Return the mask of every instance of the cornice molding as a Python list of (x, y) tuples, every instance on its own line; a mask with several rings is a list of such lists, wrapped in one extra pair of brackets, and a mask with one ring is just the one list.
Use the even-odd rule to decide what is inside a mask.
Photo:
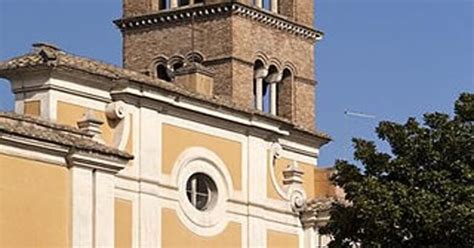
[[(55, 158), (56, 163), (70, 167), (76, 166), (114, 173), (116, 173), (125, 168), (129, 160), (115, 157), (116, 156), (106, 156), (63, 145), (40, 140), (13, 135), (4, 134), (0, 133), (0, 145), (4, 144), (10, 147), (13, 147), (27, 151), (22, 154), (12, 154), (28, 159), (48, 162), (49, 163), (54, 163), (51, 158)], [(33, 156), (33, 153), (42, 154), (41, 156)], [(2, 152), (8, 154), (10, 151), (2, 151)]]
[(120, 19), (113, 22), (123, 31), (154, 27), (190, 19), (194, 16), (194, 18), (201, 19), (208, 17), (229, 14), (233, 14), (250, 19), (273, 28), (278, 29), (314, 42), (321, 40), (324, 34), (320, 31), (297, 23), (293, 21), (286, 19), (282, 16), (250, 6), (235, 2), (225, 3), (207, 5), (200, 5), (195, 7), (179, 8), (157, 12), (157, 13), (133, 17)]

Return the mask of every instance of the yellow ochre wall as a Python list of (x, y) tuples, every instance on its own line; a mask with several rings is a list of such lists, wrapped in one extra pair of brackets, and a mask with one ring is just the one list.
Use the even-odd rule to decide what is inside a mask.
[[(303, 187), (306, 193), (308, 198), (313, 198), (315, 195), (315, 187), (314, 182), (315, 170), (315, 166), (306, 163), (298, 162), (299, 168), (304, 172), (303, 177)], [(275, 165), (274, 169), (275, 173), (275, 177), (281, 188), (283, 185), (283, 172), (287, 167), (289, 165), (293, 164), (293, 160), (286, 158), (280, 158), (275, 161)], [(268, 170), (267, 177), (267, 197), (274, 199), (281, 199), (278, 194), (272, 182), (271, 177), (270, 170)], [(270, 155), (268, 155), (268, 163), (270, 163)], [(267, 167), (270, 168), (270, 166)]]
[(68, 247), (70, 243), (70, 228), (71, 224), (70, 213), (70, 176), (67, 168), (22, 158), (3, 155), (0, 154), (0, 247)]
[[(89, 109), (82, 106), (64, 102), (58, 100), (57, 105), (57, 123), (77, 127), (77, 123)], [(101, 126), (102, 137), (107, 144), (112, 144), (113, 140), (114, 131), (116, 124), (108, 120), (106, 116), (104, 111), (93, 110), (96, 117), (105, 123)], [(127, 145), (126, 146), (126, 151), (133, 154), (133, 137), (132, 133), (133, 127), (133, 121), (130, 117), (131, 124), (130, 122), (130, 131)]]
[(183, 225), (177, 216), (175, 210), (163, 208), (162, 211), (162, 247), (191, 247), (196, 248), (213, 247), (224, 247), (228, 248), (235, 247), (241, 247), (242, 245), (241, 224), (234, 222), (229, 222), (223, 232), (212, 237), (202, 237), (195, 234)]
[(331, 173), (334, 171), (327, 169), (320, 169), (316, 168), (315, 171), (315, 190), (314, 188), (315, 193), (315, 197), (333, 197), (337, 196), (336, 193), (336, 187), (332, 185), (331, 180), (330, 182)]
[(196, 146), (204, 147), (212, 151), (218, 155), (226, 165), (231, 175), (235, 191), (236, 190), (241, 190), (241, 163), (242, 150), (240, 142), (230, 140), (186, 129), (167, 124), (164, 123), (162, 133), (162, 155), (162, 172), (165, 174), (170, 174), (179, 155), (188, 148)]
[(271, 230), (267, 230), (267, 247), (270, 248), (284, 248), (299, 247), (299, 240), (297, 235), (293, 234), (285, 233)]
[(41, 114), (41, 110), (40, 103), (42, 103), (38, 100), (34, 101), (29, 101), (24, 103), (24, 114), (34, 116), (40, 116)]
[(128, 248), (132, 247), (132, 201), (116, 198), (115, 201), (115, 248)]

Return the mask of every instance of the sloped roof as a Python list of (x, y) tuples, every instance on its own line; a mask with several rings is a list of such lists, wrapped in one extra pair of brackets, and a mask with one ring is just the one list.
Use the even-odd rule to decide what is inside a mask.
[(202, 101), (213, 105), (220, 108), (226, 108), (230, 110), (257, 116), (286, 124), (296, 131), (324, 140), (324, 143), (331, 141), (330, 136), (322, 132), (309, 129), (283, 118), (245, 107), (227, 99), (215, 95), (209, 96), (190, 91), (178, 85), (171, 83), (131, 70), (126, 69), (100, 61), (74, 55), (66, 52), (52, 45), (41, 43), (33, 44), (34, 50), (26, 54), (6, 61), (0, 62), (0, 77), (8, 78), (13, 76), (24, 70), (47, 68), (54, 68), (71, 70), (84, 72), (93, 75), (105, 77), (117, 81), (122, 80), (145, 84), (173, 93), (196, 100)]
[(6, 134), (15, 135), (24, 137), (53, 143), (81, 150), (107, 155), (117, 156), (124, 159), (133, 159), (132, 155), (126, 152), (104, 145), (93, 140), (90, 135), (76, 128), (66, 125), (57, 124), (41, 119), (41, 118), (17, 114), (10, 112), (0, 112), (0, 137)]

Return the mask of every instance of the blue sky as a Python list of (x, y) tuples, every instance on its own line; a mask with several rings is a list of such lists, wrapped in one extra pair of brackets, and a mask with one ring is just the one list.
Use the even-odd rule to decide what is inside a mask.
[[(379, 120), (405, 121), (409, 116), (420, 117), (424, 112), (437, 111), (452, 113), (453, 102), (461, 91), (474, 91), (474, 0), (317, 0), (316, 5), (316, 26), (326, 33), (324, 40), (317, 45), (316, 57), (318, 85), (317, 92), (317, 128), (330, 134), (335, 140), (321, 151), (320, 165), (332, 165), (336, 158), (351, 159), (350, 140), (353, 136), (376, 140), (374, 129)], [(0, 60), (28, 52), (33, 42), (42, 41), (54, 43), (69, 52), (105, 61), (117, 65), (121, 65), (121, 35), (111, 22), (121, 16), (121, 0), (0, 0)], [(10, 111), (13, 107), (13, 98), (7, 81), (0, 80), (0, 109)], [(374, 119), (352, 117), (343, 115), (345, 110), (354, 111), (374, 115)], [(376, 142), (383, 149), (388, 148), (381, 142)]]

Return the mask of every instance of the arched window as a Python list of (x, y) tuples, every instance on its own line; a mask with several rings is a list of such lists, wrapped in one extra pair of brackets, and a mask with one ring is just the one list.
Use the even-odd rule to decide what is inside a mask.
[(263, 95), (264, 79), (267, 75), (269, 71), (265, 68), (264, 63), (260, 60), (256, 60), (254, 64), (254, 68), (253, 87), (254, 103), (254, 107), (259, 110), (263, 110)]
[(165, 66), (167, 65), (162, 64), (158, 64), (156, 67), (156, 72), (157, 78), (164, 80), (168, 82), (171, 82), (172, 80), (172, 76), (170, 70)]
[(282, 74), (275, 65), (271, 65), (268, 69), (268, 74), (265, 79), (265, 84), (266, 82), (269, 86), (268, 85), (269, 90), (269, 94), (268, 98), (264, 98), (264, 106), (266, 105), (269, 107), (263, 110), (274, 115), (278, 114), (277, 113), (277, 86), (280, 82), (281, 80)]
[(271, 65), (268, 70), (268, 74), (264, 82), (264, 87), (268, 88), (267, 93), (267, 95), (264, 95), (263, 102), (264, 100), (264, 112), (270, 113), (274, 115), (278, 114), (277, 113), (277, 85), (281, 79), (281, 76), (279, 72), (277, 67), (275, 65)]
[(180, 62), (176, 62), (172, 65), (173, 71), (175, 71), (183, 67), (183, 62), (179, 61)]

